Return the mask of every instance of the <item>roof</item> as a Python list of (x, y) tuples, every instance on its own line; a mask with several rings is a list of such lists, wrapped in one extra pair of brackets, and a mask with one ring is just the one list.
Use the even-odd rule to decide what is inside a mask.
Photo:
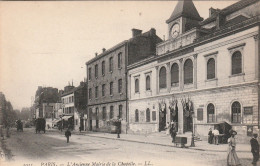
[[(259, 1), (260, 0), (240, 0), (240, 1), (233, 4), (217, 12), (224, 15), (227, 15), (234, 12), (246, 7), (247, 6), (248, 6)], [(217, 16), (217, 14), (213, 14), (212, 16), (208, 18), (201, 22), (201, 25), (204, 25), (213, 21), (216, 20)]]
[(174, 10), (169, 19), (165, 21), (167, 22), (165, 23), (168, 23), (174, 20), (179, 17), (183, 16), (196, 20), (201, 21), (204, 19), (202, 18), (201, 18), (197, 10), (192, 1), (193, 0), (180, 0), (182, 1), (178, 1), (177, 5), (176, 5)]
[(73, 93), (79, 89), (83, 88), (85, 85), (79, 85), (79, 86), (72, 89), (66, 92), (65, 92), (60, 96), (63, 97), (65, 96)]

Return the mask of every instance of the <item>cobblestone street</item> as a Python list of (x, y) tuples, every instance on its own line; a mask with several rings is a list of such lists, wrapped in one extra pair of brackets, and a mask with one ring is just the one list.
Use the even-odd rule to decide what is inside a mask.
[[(171, 165), (204, 165), (221, 166), (226, 165), (226, 158), (227, 152), (221, 152), (197, 150), (186, 148), (180, 148), (133, 142), (94, 137), (90, 134), (78, 135), (73, 134), (68, 145), (63, 132), (48, 132), (39, 134), (35, 134), (33, 129), (27, 129), (23, 132), (16, 132), (15, 130), (11, 130), (11, 137), (2, 141), (2, 146), (4, 145), (10, 156), (10, 160), (6, 159), (5, 164), (20, 165), (28, 164), (39, 165), (43, 165), (49, 162), (54, 162), (59, 165), (65, 164), (66, 165), (71, 165), (75, 164), (82, 165), (88, 163), (92, 165), (100, 165), (114, 162), (117, 166), (132, 165)], [(237, 153), (243, 165), (251, 165), (251, 153), (242, 151)]]

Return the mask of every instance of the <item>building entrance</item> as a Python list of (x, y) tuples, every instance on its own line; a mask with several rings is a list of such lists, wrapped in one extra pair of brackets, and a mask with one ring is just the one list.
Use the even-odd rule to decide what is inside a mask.
[(159, 132), (162, 131), (164, 131), (166, 126), (166, 107), (165, 103), (163, 104), (159, 104), (161, 105), (159, 109)]

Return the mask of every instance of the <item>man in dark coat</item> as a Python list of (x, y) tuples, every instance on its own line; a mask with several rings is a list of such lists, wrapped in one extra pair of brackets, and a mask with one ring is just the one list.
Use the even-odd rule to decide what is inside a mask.
[(68, 128), (67, 131), (66, 130), (65, 135), (67, 139), (67, 143), (69, 143), (69, 138), (71, 135), (71, 133)]
[(255, 165), (256, 165), (256, 163), (259, 159), (259, 145), (257, 139), (258, 135), (257, 134), (253, 134), (253, 137), (250, 141), (251, 147), (251, 151), (253, 155), (253, 160), (252, 164)]
[(170, 133), (172, 138), (172, 143), (176, 142), (175, 141), (175, 140), (177, 133), (176, 129), (175, 124), (172, 124), (170, 129)]

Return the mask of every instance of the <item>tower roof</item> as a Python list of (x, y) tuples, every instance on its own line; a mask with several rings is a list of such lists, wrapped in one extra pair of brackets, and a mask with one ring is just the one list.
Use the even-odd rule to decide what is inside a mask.
[(179, 17), (184, 16), (188, 18), (196, 20), (201, 21), (204, 19), (202, 18), (201, 18), (197, 10), (192, 1), (193, 0), (179, 0), (173, 12), (168, 20), (166, 20), (166, 23), (168, 23)]

